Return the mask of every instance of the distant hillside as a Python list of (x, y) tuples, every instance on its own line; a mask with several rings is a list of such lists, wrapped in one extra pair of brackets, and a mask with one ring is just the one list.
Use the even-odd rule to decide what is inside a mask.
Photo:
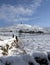
[(44, 28), (33, 25), (35, 26), (33, 26), (26, 24), (18, 24), (16, 25), (3, 28), (0, 28), (0, 32), (6, 32), (4, 31), (9, 32), (13, 32), (26, 33), (48, 33), (48, 28), (47, 30)]

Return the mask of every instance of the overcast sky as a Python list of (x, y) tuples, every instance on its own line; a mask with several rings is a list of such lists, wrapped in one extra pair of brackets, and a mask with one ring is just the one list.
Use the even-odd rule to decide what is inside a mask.
[(6, 26), (20, 23), (22, 22), (24, 25), (24, 23), (27, 24), (35, 25), (44, 27), (48, 26), (46, 27), (50, 27), (50, 0), (0, 0), (0, 26)]

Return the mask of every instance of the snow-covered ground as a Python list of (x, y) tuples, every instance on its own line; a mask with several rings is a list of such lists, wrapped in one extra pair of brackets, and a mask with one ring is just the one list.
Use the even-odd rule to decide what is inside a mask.
[[(7, 31), (7, 28), (5, 30), (2, 28), (0, 29), (0, 65), (50, 65), (50, 34), (41, 34), (43, 33), (39, 34), (33, 33), (35, 34), (31, 33), (33, 34), (27, 33), (21, 33), (21, 34), (17, 32), (17, 29), (19, 30), (20, 29), (24, 29), (24, 27), (27, 31), (29, 27), (29, 30), (33, 30), (34, 27), (34, 31), (36, 27), (36, 30), (41, 30), (39, 31), (43, 30), (44, 32), (44, 29), (40, 27), (34, 26), (33, 28), (29, 25), (24, 24), (26, 25), (21, 24), (23, 25), (17, 25), (17, 27), (16, 29), (16, 26), (13, 26), (7, 27), (10, 28), (9, 30), (8, 28), (9, 31)], [(9, 50), (9, 46), (10, 48), (11, 46), (12, 41), (14, 43), (15, 38), (12, 38), (12, 34), (14, 34), (16, 36), (17, 35), (20, 40), (22, 44), (19, 45), (23, 48), (17, 48), (15, 46), (11, 48)], [(7, 48), (6, 45), (8, 44), (9, 45), (8, 50), (6, 51), (2, 49), (1, 48), (2, 47)], [(23, 49), (27, 52), (25, 54), (23, 51)], [(12, 31), (14, 32), (9, 32), (11, 28)], [(3, 52), (7, 53), (4, 55)]]
[(6, 32), (4, 31), (9, 32), (17, 32), (18, 30), (18, 33), (21, 29), (23, 32), (31, 32), (29, 31), (33, 32), (37, 32), (40, 31), (45, 33), (49, 33), (47, 32), (49, 31), (41, 27), (37, 26), (33, 25), (35, 26), (31, 25), (33, 26), (26, 24), (18, 24), (16, 25), (3, 28), (0, 28), (0, 32)]

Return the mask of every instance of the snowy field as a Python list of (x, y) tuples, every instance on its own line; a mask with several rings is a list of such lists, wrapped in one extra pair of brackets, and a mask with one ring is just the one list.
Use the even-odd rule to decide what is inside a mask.
[[(39, 33), (35, 33), (33, 34), (34, 33), (29, 34), (31, 33), (19, 33), (15, 31), (14, 32), (4, 31), (0, 31), (0, 65), (50, 65), (50, 34), (46, 33), (48, 34)], [(19, 38), (22, 44), (19, 45), (23, 48), (17, 48), (15, 47), (17, 46), (12, 47), (14, 46), (11, 47), (11, 44), (14, 43), (16, 42), (14, 42), (15, 38), (12, 38), (13, 33), (16, 37), (17, 34), (18, 38), (18, 40)], [(24, 48), (25, 52), (23, 52), (23, 50)]]
[[(28, 33), (24, 34), (26, 33), (18, 34), (20, 33), (15, 33), (15, 35), (17, 35), (21, 40), (25, 48), (28, 49), (29, 52), (36, 51), (42, 51), (40, 52), (46, 51), (50, 51), (50, 34), (30, 34)], [(7, 33), (2, 33), (2, 35), (0, 35), (0, 39), (3, 39), (4, 40), (12, 38), (12, 34), (14, 33), (10, 33), (6, 32)]]
[[(25, 50), (26, 50), (27, 54), (21, 54), (19, 51), (19, 54), (15, 48), (12, 52), (14, 52), (9, 54), (11, 55), (5, 56), (4, 56), (0, 54), (0, 65), (50, 65), (50, 60), (49, 62), (50, 59), (48, 61), (48, 56), (49, 54), (49, 59), (50, 57), (50, 34), (33, 34), (25, 33), (27, 34), (21, 33), (23, 34), (15, 33), (14, 34), (18, 36), (19, 39), (20, 37), (20, 41), (21, 40)], [(5, 40), (7, 40), (12, 38), (12, 35), (14, 33), (5, 32), (6, 33), (1, 32), (3, 33), (0, 33), (1, 34), (3, 35), (0, 35), (0, 39)], [(43, 59), (42, 60), (41, 62), (44, 64), (40, 64), (36, 59), (36, 57), (39, 58)], [(45, 58), (45, 61), (43, 62), (42, 61), (44, 60)], [(46, 64), (44, 63), (47, 62)], [(0, 53), (1, 53), (1, 52), (0, 51)], [(41, 56), (42, 56), (42, 57), (41, 58)], [(34, 60), (34, 58), (35, 58), (35, 59)], [(39, 59), (38, 58), (38, 60), (39, 60)]]

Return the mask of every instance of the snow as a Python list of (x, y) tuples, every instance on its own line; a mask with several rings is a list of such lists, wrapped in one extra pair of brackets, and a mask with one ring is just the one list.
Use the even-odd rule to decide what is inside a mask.
[[(5, 33), (6, 32), (4, 31), (9, 32), (12, 31), (10, 32), (18, 31), (23, 30), (21, 31), (28, 32), (32, 31), (36, 32), (41, 31), (45, 33), (47, 33), (49, 32), (45, 29), (41, 27), (33, 25), (23, 24), (19, 24), (12, 26), (5, 28), (7, 27), (3, 28), (0, 28), (0, 31)], [(3, 35), (3, 34), (2, 33), (2, 35)], [(7, 35), (8, 35), (9, 34), (7, 34)], [(6, 34), (5, 34), (5, 35), (6, 35)]]
[[(5, 28), (0, 28), (0, 65), (50, 65), (50, 35), (48, 34), (33, 34), (25, 33), (27, 34), (23, 33), (20, 35), (19, 34), (17, 31), (21, 30), (20, 29), (24, 30), (28, 31), (26, 30), (31, 31), (29, 30), (40, 31), (38, 30), (46, 32), (47, 31), (42, 28), (37, 26), (33, 26), (24, 24), (17, 24), (16, 26), (12, 26)], [(15, 44), (15, 43), (14, 40), (16, 40), (14, 36), (14, 38), (10, 37), (12, 36), (13, 33), (16, 37), (17, 34), (19, 41), (18, 43), (20, 47), (16, 48), (16, 46), (15, 45), (13, 46), (11, 45), (12, 43)], [(2, 54), (4, 50), (1, 49), (1, 47), (4, 47), (6, 50), (7, 46), (6, 48), (7, 43), (9, 45), (8, 52), (6, 51), (4, 52), (9, 54), (5, 55)], [(11, 30), (14, 32), (9, 32)], [(10, 49), (11, 46), (13, 47), (11, 48)], [(42, 62), (42, 64), (39, 63)], [(44, 63), (43, 61), (44, 59)]]
[(32, 57), (33, 56), (27, 55), (18, 55), (16, 56), (4, 56), (0, 57), (0, 64), (6, 65), (6, 63), (9, 64), (10, 62), (10, 65), (29, 65), (29, 62), (31, 62), (35, 65), (40, 65), (37, 63), (36, 62)]

